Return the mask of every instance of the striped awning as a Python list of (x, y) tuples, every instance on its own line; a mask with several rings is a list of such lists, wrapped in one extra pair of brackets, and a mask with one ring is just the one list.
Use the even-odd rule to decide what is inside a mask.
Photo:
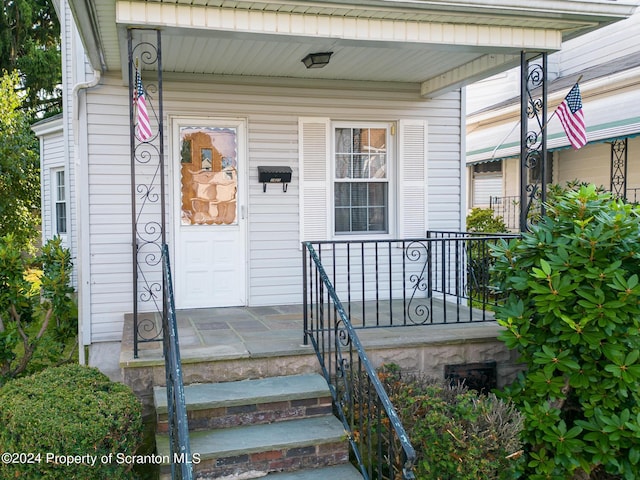
[[(633, 137), (640, 134), (640, 104), (631, 100), (627, 96), (619, 94), (585, 102), (583, 108), (589, 144), (612, 141), (619, 138)], [(466, 161), (468, 165), (499, 160), (520, 155), (520, 124), (516, 118), (511, 124), (504, 123), (496, 126), (478, 129), (468, 134), (466, 139), (467, 149)], [(547, 149), (551, 151), (568, 148), (572, 148), (558, 119), (555, 115), (548, 123), (547, 130)]]

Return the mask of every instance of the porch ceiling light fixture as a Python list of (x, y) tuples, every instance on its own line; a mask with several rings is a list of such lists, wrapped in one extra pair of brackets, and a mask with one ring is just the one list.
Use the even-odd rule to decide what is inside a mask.
[(319, 52), (317, 53), (310, 53), (301, 60), (303, 62), (307, 69), (314, 68), (322, 68), (328, 64), (333, 52)]

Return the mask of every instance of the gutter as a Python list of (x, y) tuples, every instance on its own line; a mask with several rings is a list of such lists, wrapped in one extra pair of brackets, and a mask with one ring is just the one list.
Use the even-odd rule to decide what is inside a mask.
[[(88, 209), (89, 201), (87, 188), (76, 188), (77, 258), (81, 260), (77, 272), (77, 283), (79, 291), (78, 302), (78, 338), (79, 358), (80, 364), (86, 364), (85, 346), (91, 344), (91, 300), (90, 265), (88, 260), (90, 256), (90, 246), (88, 229), (89, 225), (89, 214)], [(85, 131), (83, 136), (85, 140), (81, 145), (79, 141), (80, 92), (93, 88), (98, 85), (101, 79), (101, 72), (94, 69), (94, 74), (92, 80), (75, 84), (72, 90), (71, 97), (73, 104), (72, 130), (74, 145), (74, 170), (76, 177), (76, 185), (89, 185), (88, 166), (79, 159), (87, 157), (87, 132)], [(85, 318), (88, 318), (88, 325), (85, 325)]]
[(79, 110), (80, 112), (79, 103), (79, 92), (82, 90), (86, 90), (94, 87), (98, 85), (101, 79), (101, 73), (98, 69), (94, 69), (94, 74), (93, 79), (87, 82), (82, 82), (78, 83), (73, 87), (71, 97), (74, 103), (73, 127), (74, 137), (74, 141), (75, 145), (78, 145), (78, 137), (77, 132), (78, 132)]

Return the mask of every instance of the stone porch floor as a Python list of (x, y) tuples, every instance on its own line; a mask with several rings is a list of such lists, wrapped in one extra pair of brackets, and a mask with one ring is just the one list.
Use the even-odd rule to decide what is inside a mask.
[[(313, 354), (313, 347), (303, 345), (303, 326), (302, 305), (280, 305), (276, 306), (214, 308), (181, 310), (177, 311), (178, 336), (182, 363), (282, 356)], [(475, 319), (473, 323), (441, 323), (444, 316), (443, 304), (433, 303), (432, 315), (435, 320), (435, 325), (404, 326), (389, 328), (374, 328), (358, 329), (358, 335), (366, 348), (391, 348), (458, 343), (474, 343), (495, 340), (500, 328), (495, 321), (480, 322), (482, 312), (472, 312), (472, 317), (468, 317), (468, 308), (464, 307), (464, 320)], [(133, 356), (133, 335), (132, 314), (125, 317), (120, 364), (122, 368), (162, 364), (162, 342), (139, 343), (138, 359)], [(356, 306), (351, 313), (355, 325), (362, 309)], [(450, 318), (454, 318), (449, 310), (461, 309), (453, 304), (446, 307)], [(389, 317), (383, 313), (379, 323), (385, 325)], [(154, 321), (160, 322), (159, 315)]]

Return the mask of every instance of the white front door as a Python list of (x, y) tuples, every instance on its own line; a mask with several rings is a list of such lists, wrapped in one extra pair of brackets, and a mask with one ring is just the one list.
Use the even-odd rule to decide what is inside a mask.
[(175, 281), (176, 308), (198, 308), (246, 305), (246, 262), (244, 204), (246, 179), (245, 121), (235, 119), (199, 119), (175, 118), (172, 123), (173, 156), (173, 177), (174, 229), (175, 233), (173, 270)]

